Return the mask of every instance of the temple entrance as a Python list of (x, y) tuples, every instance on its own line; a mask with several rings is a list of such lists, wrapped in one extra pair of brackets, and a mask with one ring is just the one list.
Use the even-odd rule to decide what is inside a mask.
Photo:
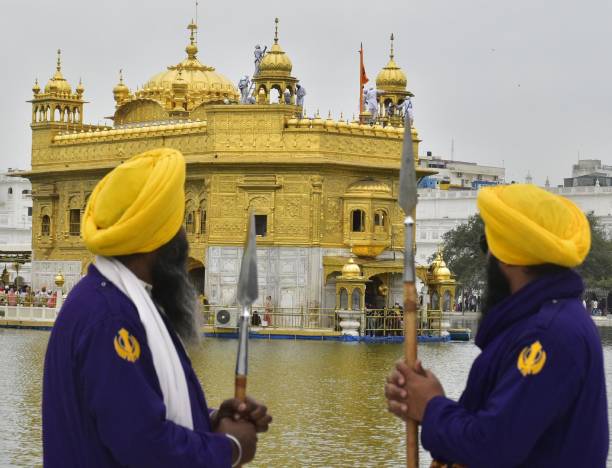
[(204, 295), (205, 275), (205, 268), (202, 262), (199, 261), (190, 257), (188, 260), (188, 270), (190, 279), (198, 295)]

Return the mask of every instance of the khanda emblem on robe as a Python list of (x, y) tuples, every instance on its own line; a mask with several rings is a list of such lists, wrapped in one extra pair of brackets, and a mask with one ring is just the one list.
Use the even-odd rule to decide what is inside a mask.
[(536, 341), (531, 345), (523, 349), (520, 353), (518, 358), (517, 367), (523, 376), (536, 375), (541, 371), (545, 364), (547, 356), (540, 342)]
[(127, 331), (126, 329), (122, 328), (118, 332), (114, 339), (114, 347), (119, 357), (133, 363), (140, 357), (140, 346), (136, 338)]

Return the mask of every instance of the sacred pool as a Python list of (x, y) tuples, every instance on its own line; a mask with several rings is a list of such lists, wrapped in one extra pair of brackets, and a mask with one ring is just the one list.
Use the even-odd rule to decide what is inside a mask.
[[(383, 382), (389, 368), (402, 353), (402, 345), (280, 340), (251, 340), (249, 391), (268, 405), (275, 419), (270, 431), (260, 438), (258, 455), (250, 467), (402, 467), (404, 433), (402, 424), (386, 412), (383, 394)], [(0, 467), (26, 467), (41, 466), (41, 388), (43, 364), (49, 333), (44, 331), (0, 329), (0, 424), (2, 436), (0, 440)], [(213, 406), (233, 393), (236, 340), (208, 338), (191, 355), (195, 369), (204, 385), (209, 404)], [(476, 346), (471, 343), (427, 343), (419, 346), (419, 353), (424, 362), (440, 377), (448, 396), (457, 398), (465, 382), (470, 363), (478, 353)], [(600, 328), (604, 349), (608, 382), (612, 374), (612, 328)], [(422, 466), (429, 466), (429, 456), (421, 453)]]

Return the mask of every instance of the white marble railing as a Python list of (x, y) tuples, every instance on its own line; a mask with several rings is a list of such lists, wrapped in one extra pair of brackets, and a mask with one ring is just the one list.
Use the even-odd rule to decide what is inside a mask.
[(6, 319), (9, 320), (37, 321), (46, 322), (54, 322), (60, 309), (56, 308), (39, 307), (27, 306), (0, 306), (0, 320)]

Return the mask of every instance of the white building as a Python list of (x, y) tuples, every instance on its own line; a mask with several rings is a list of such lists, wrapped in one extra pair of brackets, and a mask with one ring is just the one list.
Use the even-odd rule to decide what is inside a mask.
[(32, 203), (31, 184), (29, 180), (18, 176), (16, 171), (10, 170), (5, 174), (0, 174), (0, 272), (6, 267), (9, 272), (11, 282), (15, 282), (15, 277), (20, 276), (25, 283), (31, 283), (31, 262), (22, 265), (13, 263), (8, 260), (13, 253), (28, 253), (31, 259), (32, 213)]
[(436, 170), (437, 174), (425, 178), (420, 182), (420, 187), (425, 188), (429, 188), (462, 189), (466, 190), (476, 189), (482, 186), (504, 183), (505, 177), (505, 169), (501, 167), (480, 165), (476, 163), (471, 162), (448, 160), (437, 156), (433, 156), (431, 152), (427, 152), (428, 155), (420, 157), (420, 166), (430, 168)]
[[(417, 217), (416, 236), (417, 248), (416, 259), (418, 264), (426, 264), (441, 243), (443, 234), (461, 224), (465, 223), (469, 217), (477, 213), (476, 200), (477, 190), (454, 190), (420, 189), (417, 207)], [(559, 187), (555, 188), (547, 187), (549, 191), (566, 197), (574, 202), (586, 213), (592, 212), (598, 219), (608, 238), (612, 238), (612, 187), (593, 186), (585, 187)]]

